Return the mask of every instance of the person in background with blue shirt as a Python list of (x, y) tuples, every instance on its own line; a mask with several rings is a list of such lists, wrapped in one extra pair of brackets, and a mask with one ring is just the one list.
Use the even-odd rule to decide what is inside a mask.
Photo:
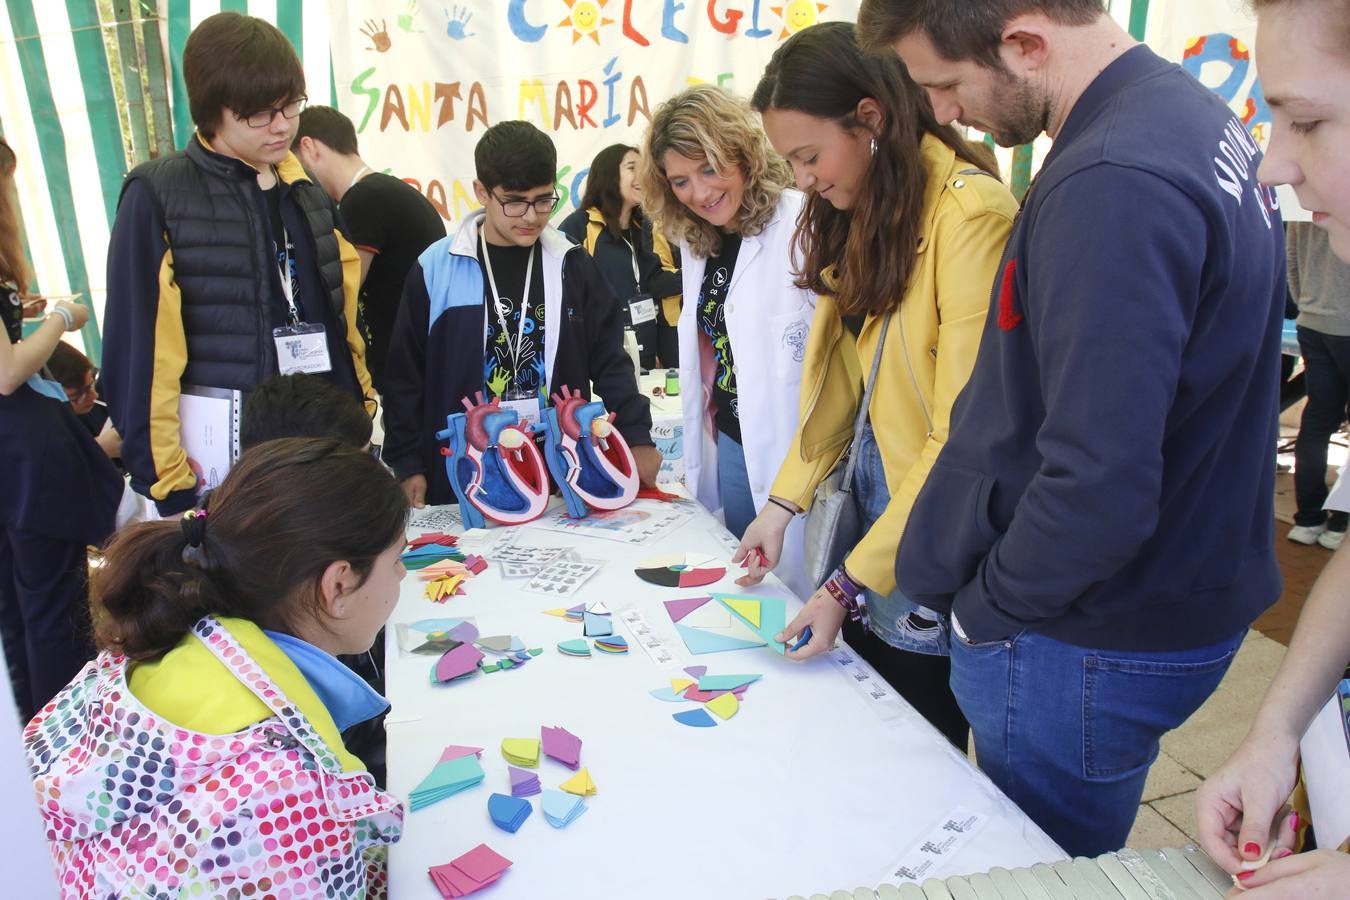
[(953, 410), (950, 438), (916, 500), (897, 558), (897, 585), (916, 603), (952, 614), (952, 688), (972, 727), (980, 765), (995, 783), (1072, 856), (1117, 850), (1128, 836), (1161, 736), (1187, 719), (1218, 686), (1251, 622), (1280, 596), (1281, 582), (1273, 547), (1273, 489), (1281, 322), (1285, 296), (1284, 242), (1274, 196), (1256, 180), (1260, 151), (1240, 121), (1202, 84), (1131, 39), (1106, 13), (1101, 0), (865, 0), (860, 13), (861, 42), (875, 50), (893, 49), (930, 94), (939, 120), (977, 127), (1008, 147), (1049, 134), (1055, 143), (1028, 195), (1000, 264), (976, 368)]

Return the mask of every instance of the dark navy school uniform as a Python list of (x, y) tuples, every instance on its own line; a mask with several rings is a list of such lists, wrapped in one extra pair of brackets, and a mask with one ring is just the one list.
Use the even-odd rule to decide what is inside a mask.
[[(0, 467), (5, 484), (0, 493), (0, 634), (18, 709), (26, 722), (64, 686), (93, 655), (86, 596), (86, 544), (102, 544), (112, 532), (124, 481), (65, 401), (43, 393), (30, 382), (7, 396), (0, 395)], [(17, 343), (21, 334), (22, 306), (16, 291), (0, 284), (0, 316), (9, 342)]]

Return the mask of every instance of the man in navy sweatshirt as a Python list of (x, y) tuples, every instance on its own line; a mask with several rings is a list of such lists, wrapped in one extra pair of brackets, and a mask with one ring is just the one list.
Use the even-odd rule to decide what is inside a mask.
[(940, 121), (959, 120), (1014, 146), (1047, 132), (1055, 141), (1024, 204), (1000, 267), (976, 367), (953, 411), (950, 437), (913, 508), (897, 560), (897, 583), (912, 600), (952, 614), (952, 687), (972, 726), (980, 765), (990, 777), (1069, 853), (1089, 856), (1121, 847), (1128, 834), (1161, 736), (1184, 721), (1216, 688), (1251, 622), (1279, 596), (1281, 585), (1273, 550), (1273, 459), (1285, 269), (1282, 234), (1274, 196), (1256, 181), (1260, 152), (1240, 122), (1202, 85), (1127, 36), (1095, 0), (865, 0), (859, 28), (868, 46), (896, 51), (929, 93)]

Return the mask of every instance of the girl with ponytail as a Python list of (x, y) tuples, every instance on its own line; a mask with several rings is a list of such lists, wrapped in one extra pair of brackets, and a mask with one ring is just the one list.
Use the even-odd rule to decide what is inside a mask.
[(398, 801), (383, 792), (341, 741), (340, 731), (386, 710), (388, 703), (333, 657), (367, 650), (397, 602), (407, 509), (399, 484), (372, 456), (329, 439), (285, 439), (262, 444), (246, 452), (204, 508), (175, 520), (136, 524), (115, 536), (90, 587), (95, 640), (101, 652), (25, 730), (26, 750), (61, 884), (68, 897), (269, 892), (285, 885), (293, 896), (363, 896), (382, 879), (383, 847), (399, 837), (402, 812)]

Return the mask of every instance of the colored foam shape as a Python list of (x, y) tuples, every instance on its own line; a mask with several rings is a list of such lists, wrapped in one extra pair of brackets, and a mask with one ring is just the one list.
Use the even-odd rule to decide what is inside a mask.
[(510, 833), (515, 833), (523, 824), (532, 812), (533, 808), (529, 801), (520, 798), (494, 793), (489, 797), (488, 810), (491, 819), (497, 826)]
[(613, 633), (613, 626), (611, 617), (607, 615), (600, 615), (588, 611), (583, 613), (584, 619), (584, 634), (589, 637), (607, 636)]
[(691, 653), (700, 654), (754, 648), (765, 646), (766, 642), (757, 638), (751, 639), (713, 632), (677, 624), (677, 628), (683, 641)]
[(477, 670), (478, 662), (483, 659), (483, 654), (471, 644), (461, 644), (442, 655), (437, 661), (433, 669), (434, 680), (441, 683), (454, 680)]
[(583, 611), (598, 615), (607, 616), (611, 614), (611, 612), (603, 600), (597, 600), (585, 606)]
[(550, 615), (562, 618), (562, 617), (566, 617), (568, 611), (563, 608), (554, 608), (556, 609), (545, 610), (544, 613)]
[(589, 657), (591, 654), (590, 647), (584, 638), (579, 639), (572, 639), (560, 642), (557, 646), (559, 651), (566, 655), (580, 657)]
[(459, 898), (475, 892), (499, 880), (512, 862), (496, 853), (483, 843), (449, 863), (429, 868), (428, 873), (443, 898)]
[(534, 768), (538, 766), (540, 747), (540, 741), (536, 738), (504, 738), (501, 747), (503, 756), (509, 763), (526, 768)]
[(761, 620), (760, 613), (761, 607), (759, 601), (734, 598), (728, 598), (722, 602), (734, 613), (738, 615), (754, 628), (759, 629)]
[(454, 639), (466, 643), (474, 642), (479, 636), (479, 630), (475, 624), (471, 622), (465, 621), (451, 629), (448, 636)]
[(541, 799), (541, 807), (549, 824), (556, 828), (564, 828), (586, 811), (586, 806), (582, 797), (562, 791), (550, 789), (543, 792)]
[(707, 673), (708, 666), (701, 665), (697, 666), (686, 667), (684, 670), (686, 674), (695, 679), (696, 679)]
[(665, 687), (649, 692), (655, 698), (667, 702), (687, 702), (687, 698), (668, 687)]
[(736, 715), (740, 704), (735, 694), (729, 692), (720, 695), (705, 704), (705, 708), (712, 712), (724, 721)]
[(513, 649), (513, 643), (516, 639), (509, 635), (493, 635), (495, 636), (482, 637), (476, 642), (481, 649), (487, 650), (498, 653), (507, 653)]
[(671, 690), (677, 694), (681, 694), (689, 688), (695, 685), (695, 681), (688, 679), (681, 679), (677, 678), (671, 680)]
[(753, 683), (761, 679), (763, 675), (755, 674), (734, 674), (732, 675), (705, 675), (699, 679), (698, 684), (699, 689), (705, 691), (730, 691)]
[(407, 627), (425, 633), (445, 631), (454, 637), (453, 630), (463, 624), (472, 624), (463, 618), (436, 618), (420, 620), (412, 623)]
[[(680, 620), (679, 624), (690, 627), (714, 629), (727, 629), (732, 627), (733, 623), (740, 624), (739, 620), (734, 618), (730, 610), (720, 603), (710, 602), (702, 605), (688, 613)], [(742, 626), (744, 630), (751, 631), (748, 627)]]
[(447, 762), (472, 754), (481, 759), (483, 748), (467, 746), (453, 745), (449, 745), (444, 749), (439, 762)]
[(672, 621), (678, 623), (687, 615), (710, 601), (711, 597), (701, 597), (697, 598), (689, 598), (676, 600), (664, 601), (664, 605)]
[(517, 767), (508, 765), (508, 770), (511, 783), (511, 790), (512, 796), (519, 797), (538, 795), (542, 789), (537, 775)]
[(574, 770), (578, 768), (582, 742), (578, 737), (569, 732), (565, 728), (541, 726), (541, 743), (544, 754), (550, 758), (554, 759)]
[(589, 769), (583, 768), (576, 775), (559, 785), (560, 790), (580, 796), (588, 796), (597, 793), (597, 788), (589, 773)]
[(694, 727), (712, 727), (717, 724), (713, 717), (702, 707), (675, 713), (671, 716), (682, 724)]
[[(711, 596), (722, 606), (755, 631), (776, 653), (783, 654), (785, 649), (783, 644), (774, 639), (785, 627), (787, 621), (786, 602), (780, 598), (762, 598), (742, 597), (714, 592)], [(758, 618), (744, 615), (745, 603), (755, 604), (758, 609)]]
[(410, 807), (415, 811), (481, 783), (484, 775), (478, 756), (470, 754), (437, 764), (427, 776), (413, 790), (410, 795)]

